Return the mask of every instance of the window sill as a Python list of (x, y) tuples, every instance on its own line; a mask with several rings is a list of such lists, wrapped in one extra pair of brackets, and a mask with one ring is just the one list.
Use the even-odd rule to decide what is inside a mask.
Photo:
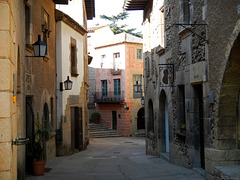
[(181, 36), (185, 36), (187, 34), (192, 33), (190, 31), (192, 28), (192, 26), (188, 25), (187, 27), (186, 25), (184, 29), (184, 27), (180, 27), (179, 34)]
[(71, 73), (72, 78), (73, 77), (76, 77), (80, 74), (75, 73)]
[(42, 59), (46, 62), (50, 61), (49, 60), (49, 56), (47, 55)]

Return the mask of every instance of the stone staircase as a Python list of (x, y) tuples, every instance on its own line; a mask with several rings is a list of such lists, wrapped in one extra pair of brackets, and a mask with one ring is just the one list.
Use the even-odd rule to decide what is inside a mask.
[(89, 130), (90, 138), (101, 138), (116, 137), (120, 137), (123, 135), (118, 134), (117, 131), (113, 130), (111, 130), (107, 127), (102, 124), (99, 124), (89, 123)]
[(145, 137), (145, 129), (139, 129), (141, 130), (137, 130), (134, 134), (135, 137)]

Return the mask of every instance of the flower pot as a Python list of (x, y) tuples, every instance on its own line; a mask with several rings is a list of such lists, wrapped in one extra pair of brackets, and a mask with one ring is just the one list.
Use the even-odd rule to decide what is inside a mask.
[(99, 119), (95, 119), (94, 122), (96, 124), (100, 123), (99, 122)]
[(33, 175), (38, 176), (43, 176), (44, 174), (44, 169), (46, 161), (34, 161), (32, 162), (33, 168)]

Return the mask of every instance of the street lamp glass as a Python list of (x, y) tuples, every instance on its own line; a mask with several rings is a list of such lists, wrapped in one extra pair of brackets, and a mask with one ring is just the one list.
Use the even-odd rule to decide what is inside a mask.
[(38, 41), (33, 44), (34, 54), (35, 57), (45, 57), (46, 53), (46, 50), (47, 44), (41, 41), (41, 35), (38, 35)]
[(64, 82), (65, 90), (71, 90), (72, 89), (72, 85), (73, 83), (69, 78), (69, 76), (67, 76), (67, 80), (65, 81)]

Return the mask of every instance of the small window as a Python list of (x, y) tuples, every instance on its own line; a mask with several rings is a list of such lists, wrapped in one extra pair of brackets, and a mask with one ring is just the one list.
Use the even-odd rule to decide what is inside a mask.
[(113, 69), (115, 70), (119, 70), (120, 68), (120, 53), (116, 53), (112, 54), (114, 55), (113, 65)]
[(71, 63), (71, 75), (74, 76), (78, 76), (77, 67), (77, 61), (76, 46), (76, 40), (72, 38), (71, 39), (70, 51), (71, 55), (70, 53)]
[(142, 59), (142, 49), (137, 49), (137, 59)]
[(101, 58), (101, 63), (100, 64), (101, 68), (102, 68), (105, 62), (106, 56), (107, 55), (102, 55)]
[(120, 53), (114, 53), (114, 58), (120, 58)]
[(31, 10), (29, 6), (25, 5), (25, 28), (26, 42), (28, 44), (30, 44), (30, 29), (31, 25), (30, 27), (31, 19)]

